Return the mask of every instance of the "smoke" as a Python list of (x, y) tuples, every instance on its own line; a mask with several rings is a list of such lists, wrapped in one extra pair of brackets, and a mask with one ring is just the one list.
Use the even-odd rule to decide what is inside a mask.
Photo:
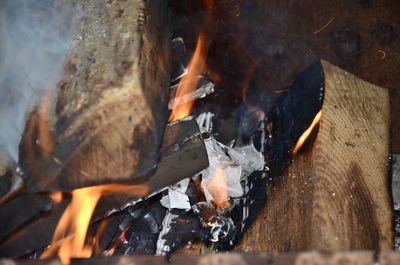
[(76, 4), (72, 4), (70, 0), (0, 0), (0, 156), (6, 157), (14, 163), (18, 161), (18, 146), (24, 129), (27, 116), (44, 94), (55, 90), (57, 83), (61, 80), (64, 60), (72, 43), (74, 26), (79, 18), (80, 9)]

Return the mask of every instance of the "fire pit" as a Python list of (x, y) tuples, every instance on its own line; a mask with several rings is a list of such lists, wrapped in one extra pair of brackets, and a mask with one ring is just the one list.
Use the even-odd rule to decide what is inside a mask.
[[(0, 31), (7, 41), (0, 53), (0, 65), (5, 69), (0, 74), (0, 95), (4, 95), (0, 109), (0, 257), (45, 264), (58, 257), (60, 263), (163, 263), (173, 255), (214, 253), (227, 251), (261, 253), (309, 251), (389, 250), (393, 248), (393, 218), (388, 173), (390, 137), (390, 107), (388, 90), (364, 81), (324, 60), (310, 50), (304, 50), (302, 57), (291, 64), (287, 50), (298, 53), (297, 48), (288, 49), (288, 40), (270, 32), (270, 36), (261, 36), (260, 25), (253, 26), (261, 12), (254, 9), (263, 5), (230, 0), (217, 1), (207, 0), (187, 2), (170, 0), (82, 1), (47, 0), (43, 1), (7, 0), (2, 3), (0, 19), (5, 22)], [(316, 259), (329, 263), (341, 259), (375, 261), (371, 253), (324, 255), (314, 253), (297, 256), (276, 257), (276, 262), (305, 262)], [(178, 257), (176, 262), (265, 263), (270, 257), (231, 254), (202, 257)], [(340, 43), (336, 55), (360, 56), (360, 39), (348, 28), (333, 35), (333, 41)], [(267, 75), (269, 64), (274, 60), (291, 66), (275, 79)], [(383, 42), (394, 40), (388, 27), (381, 26), (371, 34)], [(335, 20), (335, 16), (311, 32), (316, 35), (324, 33)], [(277, 39), (264, 46), (262, 40), (267, 37)], [(382, 40), (381, 30), (392, 36)]]

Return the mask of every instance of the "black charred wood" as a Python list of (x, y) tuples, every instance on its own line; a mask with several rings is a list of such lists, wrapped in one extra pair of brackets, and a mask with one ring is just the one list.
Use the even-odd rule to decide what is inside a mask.
[(0, 228), (0, 242), (9, 234), (30, 220), (52, 209), (53, 204), (51, 200), (47, 195), (37, 194), (26, 194), (28, 195), (23, 195), (16, 198), (3, 205), (0, 206), (0, 220), (2, 220)]
[(317, 113), (321, 110), (324, 96), (324, 75), (322, 66), (320, 60), (310, 66), (301, 73), (287, 92), (281, 95), (277, 100), (268, 115), (269, 125), (273, 128), (270, 132), (270, 140), (267, 146), (270, 163), (270, 167), (273, 175), (278, 176), (289, 161), (294, 147), (297, 141), (302, 134), (311, 124)]
[(5, 241), (0, 244), (0, 256), (2, 257), (17, 258), (45, 247), (50, 243), (57, 224), (61, 216), (65, 210), (71, 200), (66, 199), (60, 203), (55, 205), (51, 212), (45, 214), (32, 223), (27, 225), (10, 236)]

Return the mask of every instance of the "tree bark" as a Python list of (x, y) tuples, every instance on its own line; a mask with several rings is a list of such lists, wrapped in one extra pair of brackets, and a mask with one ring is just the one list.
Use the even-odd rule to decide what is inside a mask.
[(30, 115), (20, 147), (20, 155), (21, 167), (26, 177), (26, 187), (29, 192), (52, 191), (56, 190), (67, 191), (80, 187), (110, 183), (131, 181), (148, 173), (155, 168), (159, 155), (159, 150), (166, 123), (170, 72), (169, 59), (171, 32), (169, 12), (167, 1), (160, 0), (150, 1), (140, 0), (110, 1), (80, 0), (82, 16), (76, 30), (75, 38), (65, 64), (64, 79), (59, 83), (56, 99), (44, 98), (41, 105)]

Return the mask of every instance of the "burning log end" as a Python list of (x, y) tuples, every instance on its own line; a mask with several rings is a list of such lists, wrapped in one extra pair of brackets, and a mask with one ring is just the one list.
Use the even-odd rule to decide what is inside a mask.
[(296, 144), (304, 132), (312, 125), (315, 118), (320, 111), (322, 107), (324, 96), (324, 73), (320, 60), (310, 66), (301, 73), (286, 93), (285, 93), (278, 98), (274, 106), (268, 114), (270, 139), (267, 145), (268, 155), (270, 162), (270, 166), (273, 176), (279, 176), (291, 157), (293, 153)]

